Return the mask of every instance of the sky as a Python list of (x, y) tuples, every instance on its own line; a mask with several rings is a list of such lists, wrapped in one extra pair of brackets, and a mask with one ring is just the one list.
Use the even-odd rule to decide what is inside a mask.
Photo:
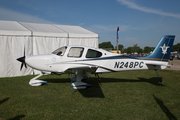
[(64, 25), (69, 25), (80, 26), (98, 34), (99, 34), (99, 43), (106, 42), (110, 41), (116, 47), (116, 37), (117, 27), (119, 27), (119, 44), (122, 44), (126, 48), (135, 44), (138, 44), (142, 49), (146, 46), (155, 47), (161, 38), (165, 35), (176, 35), (175, 39), (174, 44), (180, 43), (180, 0), (50, 0), (0, 0), (0, 20), (13, 21), (25, 22), (36, 23), (43, 23), (51, 24), (49, 23)]

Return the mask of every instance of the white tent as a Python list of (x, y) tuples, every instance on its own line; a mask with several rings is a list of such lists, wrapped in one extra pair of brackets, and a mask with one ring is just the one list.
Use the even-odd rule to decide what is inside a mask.
[(34, 73), (32, 72), (39, 73), (30, 68), (20, 70), (21, 63), (16, 60), (18, 58), (23, 56), (25, 51), (25, 56), (32, 55), (45, 54), (49, 54), (56, 49), (62, 46), (69, 45), (81, 45), (94, 47), (98, 48), (98, 34), (92, 32), (79, 26), (68, 26), (64, 25), (48, 24), (26, 23), (24, 22), (6, 21), (0, 21), (0, 77), (5, 77), (18, 76), (32, 74)]

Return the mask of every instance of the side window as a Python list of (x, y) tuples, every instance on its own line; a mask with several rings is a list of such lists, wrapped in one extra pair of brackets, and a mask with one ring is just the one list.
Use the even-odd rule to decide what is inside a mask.
[(78, 58), (82, 56), (84, 49), (85, 48), (77, 47), (73, 47), (69, 50), (68, 57), (74, 57)]
[(88, 49), (86, 56), (86, 58), (97, 58), (102, 56), (102, 53), (98, 51), (90, 49)]

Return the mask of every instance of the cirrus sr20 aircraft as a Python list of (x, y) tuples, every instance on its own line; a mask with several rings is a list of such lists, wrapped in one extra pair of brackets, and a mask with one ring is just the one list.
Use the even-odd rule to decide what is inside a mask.
[(92, 86), (88, 84), (81, 81), (83, 78), (84, 73), (87, 77), (90, 77), (91, 73), (95, 73), (96, 74), (101, 73), (114, 72), (130, 70), (140, 70), (153, 69), (155, 70), (160, 69), (164, 69), (168, 66), (168, 62), (175, 37), (176, 36), (170, 35), (168, 35), (163, 37), (157, 45), (153, 52), (149, 55), (144, 57), (133, 57), (127, 56), (120, 54), (112, 53), (102, 49), (95, 48), (83, 46), (65, 46), (58, 49), (48, 55), (24, 56), (20, 58), (16, 59), (21, 62), (22, 62), (21, 68), (21, 70), (24, 64), (26, 68), (26, 64), (30, 67), (37, 70), (41, 71), (43, 73), (38, 76), (30, 80), (29, 84), (32, 86), (39, 86), (47, 83), (46, 81), (38, 80), (36, 79), (42, 76), (44, 74), (57, 74), (59, 75), (65, 73), (73, 73), (74, 75), (75, 76), (71, 77), (72, 82), (73, 80), (72, 85), (74, 89), (84, 89), (87, 87)]

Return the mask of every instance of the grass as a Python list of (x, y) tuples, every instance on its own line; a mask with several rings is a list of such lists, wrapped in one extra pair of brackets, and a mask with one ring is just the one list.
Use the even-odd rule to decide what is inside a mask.
[(7, 120), (21, 119), (30, 120), (34, 120), (77, 119), (85, 119), (89, 120), (96, 119), (104, 120), (115, 119), (126, 119), (124, 120), (130, 119), (137, 120), (145, 119), (149, 120), (156, 119), (164, 119), (162, 120), (174, 119), (172, 120), (180, 119), (180, 76), (179, 71), (174, 71), (162, 70), (158, 71), (159, 75), (163, 82), (163, 87), (159, 82), (159, 80), (154, 70), (148, 70), (144, 71), (131, 71), (111, 73), (101, 74), (101, 79), (99, 82), (98, 78), (93, 75), (89, 79), (85, 81), (93, 86), (87, 89), (79, 90), (73, 90), (73, 95), (71, 89), (71, 82), (67, 74), (61, 76), (57, 76), (51, 75), (41, 77), (40, 79), (48, 81), (47, 85), (36, 87), (31, 87), (28, 83), (30, 79), (35, 77), (31, 75), (22, 77), (0, 78), (0, 119)]
[(175, 56), (174, 60), (180, 60), (180, 59), (179, 59), (176, 57)]

